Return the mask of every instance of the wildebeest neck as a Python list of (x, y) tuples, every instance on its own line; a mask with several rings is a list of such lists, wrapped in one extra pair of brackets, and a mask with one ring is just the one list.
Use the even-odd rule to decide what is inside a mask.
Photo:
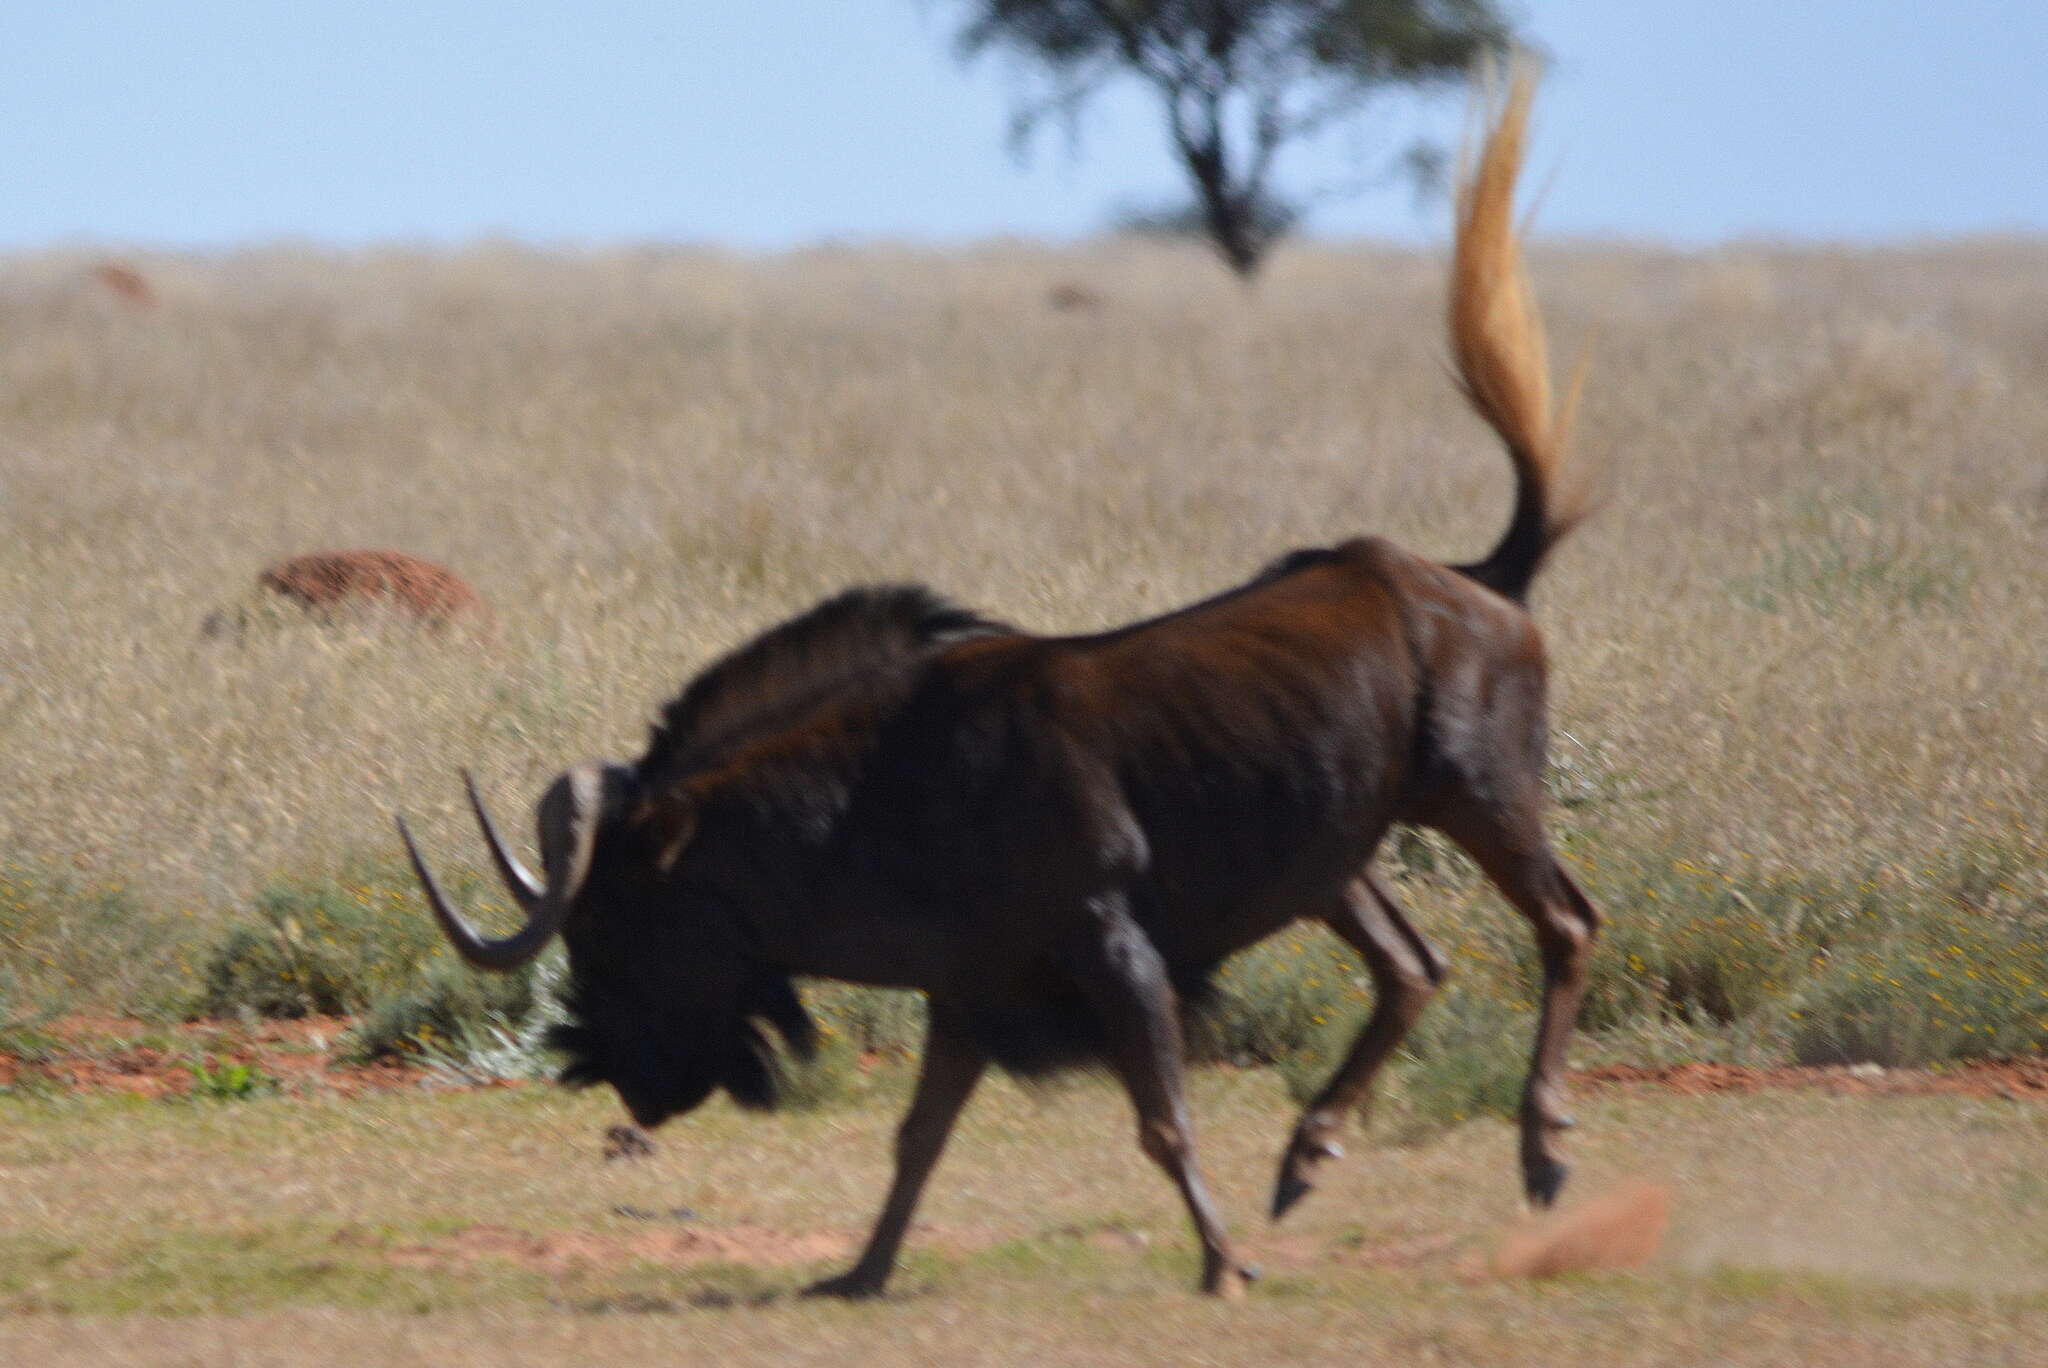
[(887, 585), (851, 589), (756, 638), (703, 670), (663, 711), (640, 766), (642, 781), (658, 786), (689, 774), (750, 734), (779, 726), (836, 688), (856, 680), (896, 674), (954, 641), (1011, 630), (952, 603), (921, 585)]

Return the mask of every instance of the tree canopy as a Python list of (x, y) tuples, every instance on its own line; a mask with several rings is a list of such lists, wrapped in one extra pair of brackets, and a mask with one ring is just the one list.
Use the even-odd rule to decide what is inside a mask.
[(1190, 180), (1193, 203), (1209, 239), (1232, 270), (1249, 279), (1302, 207), (1278, 189), (1273, 175), (1280, 150), (1359, 114), (1375, 96), (1390, 89), (1426, 87), (1461, 80), (1482, 54), (1512, 45), (1514, 32), (1494, 0), (964, 0), (970, 13), (957, 39), (963, 57), (999, 52), (1017, 60), (1042, 83), (1018, 108), (1012, 131), (1021, 143), (1048, 117), (1076, 118), (1091, 96), (1113, 79), (1135, 78), (1157, 94), (1172, 151)]

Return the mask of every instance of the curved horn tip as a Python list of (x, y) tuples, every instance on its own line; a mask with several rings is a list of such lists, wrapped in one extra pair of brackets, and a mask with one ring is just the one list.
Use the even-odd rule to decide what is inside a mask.
[(521, 908), (530, 916), (538, 910), (546, 895), (545, 887), (512, 852), (499, 831), (475, 782), (472, 772), (466, 768), (461, 771), (469, 803), (484, 837), (493, 863), (507, 888)]

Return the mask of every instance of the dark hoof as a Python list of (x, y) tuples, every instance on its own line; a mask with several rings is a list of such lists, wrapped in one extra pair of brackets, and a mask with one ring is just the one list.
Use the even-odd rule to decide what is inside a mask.
[(1341, 1146), (1331, 1139), (1308, 1141), (1297, 1135), (1282, 1160), (1271, 1203), (1271, 1219), (1277, 1221), (1314, 1187), (1306, 1175), (1324, 1161), (1342, 1158), (1344, 1152)]
[(625, 1125), (615, 1125), (606, 1129), (603, 1156), (608, 1161), (640, 1159), (652, 1155), (656, 1148), (646, 1133), (635, 1126)]
[(1232, 1265), (1215, 1274), (1205, 1277), (1202, 1287), (1203, 1294), (1225, 1300), (1238, 1300), (1244, 1298), (1248, 1285), (1258, 1277), (1257, 1270)]
[(1313, 1184), (1295, 1174), (1283, 1172), (1276, 1183), (1271, 1204), (1271, 1219), (1277, 1222), (1303, 1197), (1313, 1189)]
[(1546, 1160), (1527, 1166), (1525, 1173), (1525, 1188), (1529, 1201), (1537, 1207), (1548, 1208), (1555, 1203), (1565, 1183), (1569, 1170), (1567, 1166), (1555, 1160)]
[(800, 1295), (804, 1297), (834, 1297), (846, 1300), (868, 1300), (881, 1297), (884, 1289), (883, 1280), (862, 1276), (854, 1272), (817, 1282), (803, 1289)]

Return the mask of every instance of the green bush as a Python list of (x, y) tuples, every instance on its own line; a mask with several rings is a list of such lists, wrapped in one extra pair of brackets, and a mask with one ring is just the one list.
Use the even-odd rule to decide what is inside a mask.
[[(1820, 942), (1811, 918), (1812, 898), (1802, 887), (1787, 883), (1741, 883), (1678, 857), (1602, 878), (1595, 890), (1608, 912), (1606, 928), (1593, 953), (1581, 1029), (1596, 1031), (1667, 1018), (1695, 1026), (1726, 1025), (1759, 1011), (1797, 978)], [(1533, 974), (1536, 960), (1531, 952), (1524, 961)]]
[(1615, 1033), (1669, 1022), (1774, 1045), (1777, 1058), (1806, 1063), (1872, 1062), (1907, 1065), (2042, 1052), (2048, 1043), (2048, 903), (2021, 853), (2001, 846), (1968, 846), (1917, 870), (1878, 868), (1861, 877), (1726, 875), (1677, 858), (1616, 863), (1594, 881), (1609, 922), (1593, 961), (1582, 1029)]
[(800, 994), (818, 1027), (822, 1056), (827, 1045), (841, 1045), (854, 1056), (869, 1055), (900, 1059), (914, 1056), (922, 1048), (926, 1019), (923, 995), (915, 991), (867, 987), (815, 979), (802, 985)]
[(212, 1101), (242, 1101), (273, 1094), (279, 1090), (279, 1082), (255, 1065), (233, 1061), (217, 1062), (210, 1057), (205, 1060), (189, 1062), (186, 1066), (192, 1078), (192, 1086), (188, 1096), (194, 1099)]
[(1807, 1064), (1877, 1063), (1891, 1068), (2048, 1053), (2048, 941), (2037, 935), (2020, 937), (1980, 925), (1920, 925), (1876, 945), (1839, 952), (1795, 994), (1788, 1027), (1790, 1054), (1796, 1062)]
[[(779, 1092), (780, 1105), (799, 1111), (816, 1110), (848, 1101), (860, 1091), (863, 1076), (862, 1051), (850, 1036), (836, 1031), (828, 1032), (821, 1028), (818, 1048), (810, 1060), (801, 1060), (783, 1050), (779, 1058), (780, 1077)], [(914, 1047), (906, 1047), (903, 1054), (906, 1058)]]
[(15, 1009), (47, 1014), (86, 1007), (103, 1010), (152, 1011), (177, 991), (177, 977), (190, 952), (185, 925), (142, 901), (123, 883), (86, 884), (69, 875), (29, 865), (10, 863), (0, 866), (0, 958), (9, 972), (8, 993)]
[(26, 1062), (41, 1063), (54, 1056), (57, 1051), (57, 1042), (43, 1029), (54, 1014), (52, 1008), (32, 1009), (24, 1005), (17, 978), (11, 971), (0, 967), (0, 1054)]
[[(258, 897), (253, 921), (231, 928), (205, 957), (192, 1014), (215, 1017), (247, 1015), (284, 1018), (361, 1012), (386, 999), (416, 991), (419, 972), (442, 951), (442, 935), (420, 903), (411, 874), (366, 865), (335, 878), (289, 881), (271, 886)], [(474, 901), (491, 916), (492, 901), (474, 897), (483, 886), (474, 876), (457, 879), (451, 890), (458, 903)]]
[[(1657, 1041), (1660, 1052), (1739, 1050), (1746, 1060), (1914, 1064), (2048, 1051), (2048, 910), (2040, 868), (2021, 851), (1985, 844), (1917, 870), (1878, 869), (1859, 879), (1729, 871), (1671, 854), (1571, 856), (1608, 920), (1592, 961), (1581, 1027), (1591, 1042)], [(545, 957), (534, 975), (478, 976), (452, 963), (406, 872), (372, 868), (329, 880), (279, 883), (259, 898), (255, 917), (224, 936), (205, 959), (196, 1010), (213, 1015), (365, 1012), (353, 1046), (362, 1058), (399, 1054), (479, 1075), (529, 1077), (550, 1071), (542, 1037), (560, 1011), (551, 994), (559, 959)], [(1402, 896), (1454, 965), (1453, 985), (1427, 1013), (1396, 1067), (1401, 1104), (1418, 1124), (1514, 1108), (1541, 981), (1529, 927), (1437, 842), (1419, 836), (1404, 847)], [(1279, 1068), (1298, 1097), (1313, 1092), (1334, 1069), (1372, 1006), (1372, 984), (1356, 952), (1322, 927), (1304, 923), (1234, 957), (1217, 974), (1215, 999), (1192, 1035), (1197, 1056)], [(876, 1060), (907, 1060), (921, 1048), (925, 1012), (918, 994), (821, 982), (802, 987), (824, 1043), (818, 1064), (788, 1066), (791, 1098), (809, 1106), (848, 1095)], [(110, 925), (131, 906), (115, 893), (72, 905)], [(483, 886), (471, 877), (456, 884), (457, 898), (482, 901)]]
[[(494, 1077), (534, 1076), (546, 1071), (546, 1062), (538, 1057), (541, 1033), (533, 1019), (543, 1011), (537, 968), (531, 964), (508, 974), (484, 974), (452, 962), (433, 962), (414, 981), (376, 1000), (345, 1039), (341, 1053), (354, 1062), (391, 1059), (438, 1062), (461, 1072)], [(530, 1035), (531, 1049), (515, 1048)], [(498, 1058), (511, 1046), (516, 1057)]]
[(1409, 1037), (1392, 1081), (1390, 1109), (1409, 1134), (1425, 1133), (1484, 1115), (1511, 1117), (1517, 1113), (1528, 1067), (1534, 1032), (1534, 1013), (1496, 993), (1450, 990), (1442, 992)]
[(1214, 978), (1212, 999), (1192, 1024), (1192, 1047), (1196, 1056), (1240, 1065), (1285, 1064), (1313, 1068), (1328, 1050), (1330, 1037), (1348, 1021), (1353, 1031), (1373, 998), (1369, 980), (1357, 953), (1318, 924), (1290, 928), (1226, 961)]

